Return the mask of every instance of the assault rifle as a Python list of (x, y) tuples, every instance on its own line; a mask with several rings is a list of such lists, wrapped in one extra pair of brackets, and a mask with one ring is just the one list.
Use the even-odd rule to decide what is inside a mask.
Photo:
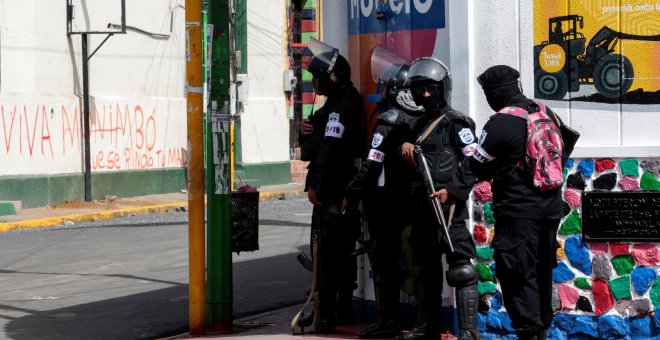
[(438, 237), (439, 241), (442, 243), (442, 233), (446, 234), (446, 240), (451, 252), (454, 251), (453, 245), (450, 238), (447, 224), (440, 201), (438, 197), (430, 197), (430, 195), (436, 192), (431, 175), (428, 163), (420, 145), (416, 144), (414, 150), (418, 165), (420, 168), (433, 208), (438, 226), (441, 227)]

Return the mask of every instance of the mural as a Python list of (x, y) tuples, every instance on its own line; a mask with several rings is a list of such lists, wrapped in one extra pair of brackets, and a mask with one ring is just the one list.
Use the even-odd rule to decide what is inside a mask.
[(615, 103), (648, 104), (660, 104), (660, 67), (657, 63), (657, 57), (660, 52), (660, 2), (649, 3), (643, 0), (624, 0), (618, 1), (604, 0), (548, 1), (536, 0), (534, 4), (534, 89), (536, 98), (556, 100), (576, 100)]

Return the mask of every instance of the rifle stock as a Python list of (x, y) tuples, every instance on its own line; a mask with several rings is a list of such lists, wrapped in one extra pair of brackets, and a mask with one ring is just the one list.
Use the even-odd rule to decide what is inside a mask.
[[(421, 147), (419, 145), (415, 145), (415, 153), (417, 160), (418, 166), (420, 166), (423, 178), (426, 185), (428, 194), (431, 201), (438, 226), (440, 227), (440, 231), (446, 235), (446, 240), (451, 252), (455, 252), (453, 246), (448, 230), (447, 224), (440, 201), (438, 197), (430, 197), (436, 190), (435, 189), (429, 167), (426, 158), (423, 154)], [(439, 240), (442, 244), (442, 235), (438, 235)]]

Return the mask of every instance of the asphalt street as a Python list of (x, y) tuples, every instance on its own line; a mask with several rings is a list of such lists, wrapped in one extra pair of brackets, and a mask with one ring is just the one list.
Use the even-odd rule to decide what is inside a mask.
[[(188, 325), (188, 265), (187, 212), (172, 212), (77, 224), (52, 228), (0, 233), (0, 339), (133, 339), (162, 337), (186, 332)], [(311, 205), (303, 198), (260, 202), (259, 251), (233, 254), (234, 316), (238, 318), (301, 303), (311, 275), (297, 263), (295, 257), (299, 250), (309, 251), (309, 223), (311, 219)]]

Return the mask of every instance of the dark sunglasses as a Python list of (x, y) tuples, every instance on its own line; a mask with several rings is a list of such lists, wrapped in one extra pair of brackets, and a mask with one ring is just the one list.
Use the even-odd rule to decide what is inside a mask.
[(428, 84), (428, 85), (413, 87), (411, 90), (416, 94), (420, 96), (422, 96), (426, 91), (430, 94), (434, 94), (439, 88), (439, 84)]

